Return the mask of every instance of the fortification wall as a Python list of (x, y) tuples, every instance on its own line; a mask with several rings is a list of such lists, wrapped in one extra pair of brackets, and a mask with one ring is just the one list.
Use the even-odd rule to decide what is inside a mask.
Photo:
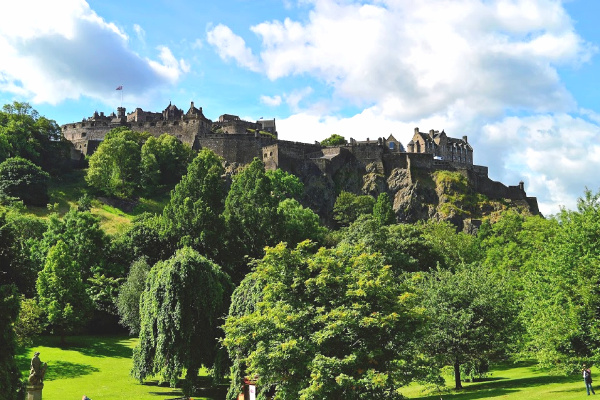
[(107, 122), (80, 122), (78, 123), (63, 125), (62, 130), (64, 137), (68, 140), (73, 142), (81, 140), (103, 140), (106, 134), (113, 128), (120, 126), (117, 124), (114, 125)]
[(274, 144), (274, 140), (265, 138), (260, 136), (256, 137), (252, 135), (244, 134), (239, 135), (235, 134), (227, 134), (223, 135), (209, 135), (196, 138), (200, 148), (207, 148), (212, 150), (218, 155), (226, 160), (243, 164), (250, 163), (256, 157), (263, 159), (263, 152), (261, 148)]
[(433, 155), (428, 153), (406, 153), (406, 156), (408, 169), (417, 168), (431, 170), (434, 168), (434, 164)]

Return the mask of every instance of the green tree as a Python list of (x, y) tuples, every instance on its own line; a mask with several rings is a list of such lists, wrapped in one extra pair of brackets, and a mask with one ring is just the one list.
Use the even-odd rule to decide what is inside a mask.
[(3, 106), (0, 112), (0, 162), (11, 157), (22, 157), (40, 166), (45, 172), (57, 173), (68, 169), (70, 158), (69, 148), (70, 144), (63, 137), (59, 126), (54, 121), (41, 116), (28, 103), (14, 102)]
[(224, 207), (225, 190), (223, 181), (221, 177), (224, 172), (220, 158), (213, 152), (204, 148), (189, 165), (187, 172), (171, 193), (171, 197), (163, 212), (164, 236), (177, 248), (185, 246), (190, 246), (202, 254), (215, 259), (218, 252), (222, 247), (222, 237), (224, 229), (224, 223), (221, 217)]
[[(342, 246), (336, 249), (321, 248), (314, 255), (311, 243), (307, 241), (298, 245), (296, 249), (287, 249), (283, 243), (268, 249), (263, 259), (256, 261), (254, 270), (246, 279), (250, 286), (261, 291), (246, 297), (256, 302), (252, 305), (234, 298), (232, 303), (237, 305), (226, 320), (224, 342), (235, 365), (244, 366), (243, 375), (258, 377), (259, 398), (263, 398), (270, 389), (276, 390), (274, 399), (348, 399), (371, 398), (400, 399), (398, 389), (420, 375), (421, 370), (413, 346), (422, 318), (417, 298), (406, 283), (387, 266), (381, 256), (365, 252), (359, 247)], [(235, 295), (248, 294), (247, 290), (237, 291)], [(239, 385), (234, 376), (232, 385)], [(252, 285), (253, 279), (258, 285)]]
[(47, 192), (48, 187), (49, 175), (36, 165), (30, 161), (19, 157), (14, 157), (7, 159), (0, 164), (0, 196), (20, 198), (26, 205), (46, 206), (49, 198)]
[[(226, 199), (224, 215), (228, 238), (229, 263), (239, 269), (243, 263), (244, 257), (260, 258), (264, 253), (264, 247), (275, 242), (277, 235), (277, 213), (278, 199), (272, 195), (273, 189), (271, 181), (265, 172), (264, 164), (256, 157), (244, 170), (234, 177), (231, 187)], [(245, 274), (245, 269), (235, 271), (235, 277), (240, 279)]]
[(90, 186), (107, 195), (125, 198), (131, 197), (140, 188), (141, 145), (148, 138), (149, 134), (135, 132), (121, 128), (115, 128), (108, 133), (94, 154), (90, 157), (86, 180)]
[(427, 274), (421, 286), (422, 292), (422, 306), (426, 309), (428, 323), (423, 332), (423, 336), (420, 342), (423, 351), (437, 360), (439, 366), (450, 365), (454, 367), (455, 389), (462, 389), (460, 368), (463, 363), (492, 360), (505, 354), (512, 347), (520, 333), (520, 327), (517, 322), (518, 312), (511, 289), (509, 278), (495, 274), (490, 269), (477, 265), (461, 265), (454, 271), (439, 268)]
[(523, 296), (522, 302), (523, 308), (522, 315), (527, 331), (528, 353), (535, 356), (543, 366), (553, 367), (565, 372), (579, 370), (582, 361), (595, 362), (600, 348), (600, 292), (597, 287), (600, 280), (600, 194), (586, 190), (584, 196), (579, 199), (576, 210), (562, 210), (556, 217), (557, 229), (549, 240), (542, 244), (544, 251), (540, 254), (532, 254), (535, 264), (522, 272)]
[(337, 134), (332, 134), (330, 137), (321, 141), (321, 145), (324, 146), (337, 146), (347, 144), (347, 140), (342, 136)]
[(192, 149), (173, 136), (168, 134), (164, 134), (157, 138), (153, 137), (148, 138), (141, 148), (141, 185), (148, 193), (153, 193), (164, 187), (171, 188), (177, 183), (186, 172), (187, 167), (194, 157), (194, 153)]
[(319, 243), (323, 243), (327, 232), (326, 228), (320, 225), (319, 217), (312, 210), (302, 207), (298, 201), (294, 199), (285, 199), (279, 203), (277, 211), (279, 217), (278, 221), (279, 227), (279, 234), (277, 237), (278, 240), (285, 242), (291, 247), (307, 239)]
[(35, 298), (28, 299), (23, 296), (21, 298), (20, 310), (18, 318), (14, 325), (14, 328), (18, 344), (22, 346), (31, 346), (33, 339), (41, 334), (45, 329), (47, 325), (44, 319), (44, 310), (39, 305)]
[[(73, 208), (61, 218), (56, 214), (52, 214), (48, 221), (48, 227), (41, 240), (34, 244), (32, 248), (32, 258), (36, 264), (43, 265), (50, 249), (60, 241), (68, 248), (68, 253), (77, 267), (84, 281), (91, 277), (96, 273), (106, 273), (106, 257), (109, 252), (109, 239), (100, 226), (99, 219), (88, 211), (82, 212)], [(118, 272), (114, 276), (122, 275)]]
[(51, 248), (46, 259), (43, 270), (39, 273), (36, 285), (40, 305), (46, 312), (52, 332), (61, 336), (61, 343), (65, 343), (65, 335), (76, 331), (84, 325), (88, 318), (90, 309), (90, 300), (87, 294), (82, 280), (79, 266), (73, 260), (68, 247), (64, 242), (59, 240), (57, 244)]
[(334, 220), (341, 226), (347, 226), (354, 221), (361, 215), (368, 214), (372, 214), (375, 201), (371, 196), (365, 195), (358, 195), (348, 192), (342, 191), (338, 196), (334, 205), (333, 211), (334, 215)]
[(389, 225), (395, 223), (396, 221), (395, 213), (394, 213), (391, 201), (388, 194), (384, 192), (379, 195), (373, 207), (373, 215), (376, 220), (382, 225)]
[(445, 265), (443, 256), (433, 243), (426, 238), (418, 225), (404, 224), (398, 224), (383, 226), (370, 215), (363, 215), (342, 232), (340, 243), (365, 246), (369, 251), (381, 253), (387, 264), (391, 265), (394, 271), (399, 274), (408, 271), (427, 271), (439, 264)]
[(13, 326), (18, 317), (20, 304), (18, 292), (15, 285), (9, 284), (2, 280), (2, 275), (0, 275), (0, 376), (0, 392), (5, 399), (10, 400), (20, 400), (25, 398), (21, 379), (21, 375), (16, 363), (16, 340)]
[(271, 183), (273, 196), (280, 202), (286, 199), (291, 199), (300, 200), (304, 190), (304, 186), (298, 177), (292, 174), (286, 172), (280, 169), (278, 169), (271, 171), (266, 171), (266, 175), (269, 179)]
[(138, 259), (132, 264), (126, 280), (120, 287), (117, 302), (118, 313), (120, 317), (120, 323), (129, 328), (130, 334), (135, 335), (139, 334), (140, 328), (140, 297), (144, 290), (147, 275), (150, 267), (145, 259)]
[(174, 387), (185, 368), (186, 372), (186, 384), (183, 392), (189, 396), (193, 390), (200, 367), (205, 366), (209, 368), (215, 364), (219, 344), (218, 339), (220, 335), (219, 322), (227, 309), (227, 302), (232, 290), (229, 278), (218, 266), (189, 247), (184, 247), (168, 260), (157, 263), (149, 272), (145, 289), (141, 296), (140, 305), (140, 340), (134, 351), (132, 375), (141, 381), (150, 376), (159, 375), (162, 381), (167, 381)]

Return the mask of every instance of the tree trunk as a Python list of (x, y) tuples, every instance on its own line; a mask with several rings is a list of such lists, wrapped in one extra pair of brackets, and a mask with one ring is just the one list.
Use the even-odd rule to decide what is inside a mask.
[(454, 369), (455, 385), (455, 389), (457, 390), (462, 389), (461, 379), (460, 372), (460, 364), (457, 359), (454, 364)]

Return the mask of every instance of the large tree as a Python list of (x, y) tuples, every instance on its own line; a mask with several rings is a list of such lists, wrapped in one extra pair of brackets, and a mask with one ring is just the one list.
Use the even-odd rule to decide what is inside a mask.
[(29, 160), (19, 157), (5, 159), (0, 165), (0, 196), (15, 197), (21, 200), (27, 205), (46, 206), (49, 198), (47, 191), (48, 187), (49, 175), (38, 166)]
[(277, 236), (277, 208), (279, 199), (273, 195), (273, 186), (271, 180), (265, 171), (265, 165), (256, 157), (242, 172), (235, 176), (225, 202), (225, 209), (224, 214), (227, 232), (229, 255), (229, 263), (238, 268), (233, 275), (241, 280), (246, 270), (244, 268), (240, 268), (245, 256), (260, 258), (264, 253), (264, 247), (273, 243)]
[[(527, 330), (528, 350), (542, 365), (557, 368), (565, 372), (571, 372), (579, 369), (582, 361), (596, 362), (600, 345), (600, 194), (586, 190), (584, 196), (579, 199), (576, 210), (563, 210), (558, 214), (550, 238), (545, 234), (538, 237), (538, 247), (530, 247), (532, 261), (526, 270), (522, 271), (523, 299), (523, 309), (522, 316)], [(549, 227), (545, 224), (538, 224), (537, 232), (548, 232), (544, 229)]]
[[(380, 255), (367, 253), (361, 247), (345, 246), (335, 249), (320, 248), (314, 255), (311, 242), (305, 241), (292, 250), (281, 244), (267, 250), (264, 258), (256, 262), (254, 271), (246, 277), (242, 286), (248, 289), (236, 291), (236, 296), (243, 296), (249, 304), (234, 297), (231, 312), (224, 326), (226, 336), (224, 342), (235, 365), (244, 369), (239, 375), (258, 377), (257, 386), (262, 397), (272, 389), (275, 393), (273, 399), (348, 399), (371, 398), (400, 399), (399, 388), (417, 377), (420, 370), (414, 345), (422, 317), (417, 297), (399, 275), (393, 272)], [(232, 388), (229, 393), (230, 400), (239, 386), (238, 377), (232, 377)]]
[(60, 239), (57, 244), (50, 249), (44, 265), (44, 269), (39, 273), (36, 286), (40, 306), (45, 310), (50, 327), (53, 332), (60, 335), (62, 344), (64, 343), (66, 334), (76, 332), (84, 325), (88, 318), (91, 304), (82, 279), (80, 269), (71, 256), (69, 247)]
[(59, 126), (54, 121), (41, 116), (28, 103), (15, 102), (3, 106), (0, 112), (0, 162), (11, 157), (22, 157), (40, 166), (47, 172), (56, 173), (68, 168), (69, 156), (69, 144), (63, 137)]
[(123, 128), (117, 128), (110, 131), (89, 160), (89, 166), (86, 177), (88, 184), (106, 195), (124, 198), (131, 197), (140, 188), (141, 145), (148, 138), (149, 134), (136, 132)]
[(520, 332), (517, 320), (518, 310), (515, 303), (507, 275), (498, 275), (488, 268), (473, 264), (457, 266), (454, 271), (440, 268), (433, 270), (426, 275), (421, 287), (422, 293), (422, 305), (425, 309), (429, 320), (420, 342), (423, 351), (437, 360), (439, 366), (450, 365), (454, 367), (455, 389), (462, 389), (460, 368), (463, 363), (485, 361), (504, 355), (511, 347)]
[(181, 178), (186, 172), (187, 166), (194, 157), (194, 153), (192, 149), (173, 136), (168, 134), (164, 134), (157, 138), (153, 137), (148, 138), (141, 148), (141, 185), (147, 192), (152, 193), (165, 187), (172, 188)]
[(184, 247), (168, 260), (157, 263), (149, 272), (145, 289), (141, 296), (140, 305), (140, 340), (134, 351), (132, 375), (141, 381), (150, 376), (158, 375), (162, 381), (167, 381), (174, 387), (185, 368), (186, 372), (184, 394), (191, 395), (200, 367), (213, 367), (217, 358), (219, 343), (221, 317), (226, 313), (228, 299), (232, 290), (229, 277), (215, 264), (189, 247)]
[(189, 246), (209, 257), (215, 259), (222, 248), (222, 240), (224, 232), (224, 223), (221, 215), (224, 209), (225, 193), (224, 183), (221, 177), (224, 172), (220, 158), (211, 150), (203, 149), (189, 165), (186, 173), (171, 193), (171, 197), (163, 212), (162, 221), (164, 225), (164, 235), (174, 248)]

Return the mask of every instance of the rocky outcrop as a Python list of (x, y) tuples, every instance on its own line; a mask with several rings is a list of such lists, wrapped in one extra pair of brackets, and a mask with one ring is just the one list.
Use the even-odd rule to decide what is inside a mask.
[(386, 173), (377, 162), (365, 165), (354, 162), (347, 162), (332, 174), (324, 173), (320, 170), (304, 170), (300, 175), (305, 185), (305, 204), (317, 212), (327, 222), (332, 223), (332, 212), (336, 197), (343, 190), (358, 194), (366, 194), (376, 197), (381, 193), (387, 192), (392, 200), (397, 221), (409, 223), (430, 219), (449, 221), (461, 229), (471, 232), (476, 231), (482, 218), (494, 218), (506, 209), (514, 209), (521, 213), (531, 215), (539, 214), (535, 198), (527, 197), (521, 186), (509, 187), (467, 170), (408, 168), (394, 168)]

